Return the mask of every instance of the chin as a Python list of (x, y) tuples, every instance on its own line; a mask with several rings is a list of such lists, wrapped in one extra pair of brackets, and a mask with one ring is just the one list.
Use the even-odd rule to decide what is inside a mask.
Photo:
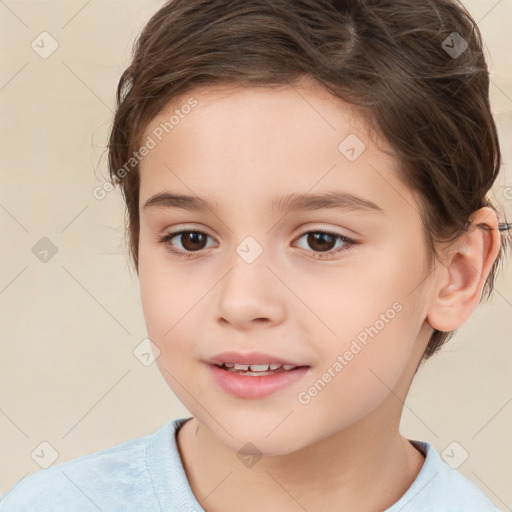
[[(305, 435), (305, 431), (290, 423), (282, 422), (283, 417), (261, 424), (248, 417), (244, 420), (239, 418), (231, 420), (225, 417), (224, 425), (228, 425), (225, 430), (214, 421), (201, 422), (216, 439), (239, 456), (245, 455), (250, 456), (263, 456), (267, 457), (285, 455), (295, 452), (308, 445), (310, 441)], [(199, 422), (201, 420), (196, 416)]]

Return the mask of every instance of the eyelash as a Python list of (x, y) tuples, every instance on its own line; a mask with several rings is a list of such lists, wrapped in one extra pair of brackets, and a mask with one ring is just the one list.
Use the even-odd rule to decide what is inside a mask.
[[(345, 236), (338, 233), (320, 229), (316, 230), (311, 230), (303, 233), (297, 238), (299, 239), (311, 233), (322, 233), (334, 237), (337, 241), (341, 241), (346, 244), (340, 249), (321, 252), (313, 252), (314, 258), (317, 259), (327, 259), (324, 255), (330, 255), (348, 251), (356, 245), (360, 243)], [(158, 238), (158, 242), (164, 245), (167, 250), (176, 257), (184, 259), (189, 259), (200, 253), (201, 250), (185, 253), (177, 250), (173, 248), (170, 242), (174, 238), (185, 233), (199, 233), (211, 238), (208, 234), (197, 230), (183, 230), (172, 233), (169, 233)]]

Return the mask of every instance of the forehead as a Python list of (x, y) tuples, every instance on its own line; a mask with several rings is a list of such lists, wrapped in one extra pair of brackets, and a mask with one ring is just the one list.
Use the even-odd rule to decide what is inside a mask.
[(418, 210), (417, 197), (399, 178), (397, 161), (389, 154), (392, 150), (383, 138), (376, 138), (376, 129), (370, 136), (364, 119), (354, 107), (335, 97), (319, 86), (306, 83), (302, 85), (271, 87), (251, 87), (221, 86), (197, 88), (170, 101), (147, 125), (142, 141), (153, 139), (156, 145), (140, 163), (141, 185), (141, 206), (153, 196), (166, 190), (199, 197), (222, 205), (254, 202), (274, 209), (277, 198), (292, 193), (300, 194), (330, 191), (352, 193), (378, 205), (382, 209)]

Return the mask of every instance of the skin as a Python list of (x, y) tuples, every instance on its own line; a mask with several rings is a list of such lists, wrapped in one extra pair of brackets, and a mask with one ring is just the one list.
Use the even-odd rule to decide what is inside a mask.
[[(186, 422), (178, 433), (178, 447), (191, 489), (206, 512), (237, 511), (243, 501), (245, 511), (353, 510), (375, 512), (389, 507), (405, 493), (421, 470), (425, 457), (399, 432), (400, 417), (410, 384), (433, 329), (456, 330), (471, 314), (479, 302), (484, 281), (500, 248), (495, 211), (485, 207), (472, 215), (473, 224), (465, 236), (442, 250), (443, 258), (430, 273), (418, 207), (419, 197), (401, 182), (384, 140), (371, 139), (356, 111), (315, 84), (306, 81), (277, 89), (222, 87), (199, 88), (171, 102), (148, 124), (144, 139), (192, 95), (199, 104), (141, 160), (139, 270), (142, 302), (149, 336), (161, 353), (156, 360), (163, 377), (194, 418)], [(311, 367), (304, 378), (266, 398), (253, 400), (231, 397), (215, 384), (205, 360), (225, 350), (267, 352)], [(328, 210), (304, 211), (284, 215), (271, 211), (272, 198), (289, 192), (306, 193), (343, 190), (377, 203), (385, 213)], [(324, 374), (364, 328), (373, 325), (395, 302), (402, 308), (326, 386), (305, 405), (296, 397)], [(218, 210), (200, 212), (175, 208), (143, 206), (150, 197), (166, 190), (218, 201)], [(159, 237), (183, 229), (205, 232), (209, 237), (188, 260), (171, 254)], [(334, 254), (327, 258), (302, 234), (325, 228), (360, 242), (346, 251), (342, 242), (334, 242), (326, 249)], [(352, 163), (337, 148), (350, 133), (365, 143), (366, 150)], [(250, 235), (263, 247), (263, 253), (249, 265), (235, 250)], [(250, 441), (263, 456), (250, 468), (236, 454)], [(186, 253), (191, 238), (174, 237), (173, 249)], [(479, 221), (490, 226), (489, 232), (475, 228)]]

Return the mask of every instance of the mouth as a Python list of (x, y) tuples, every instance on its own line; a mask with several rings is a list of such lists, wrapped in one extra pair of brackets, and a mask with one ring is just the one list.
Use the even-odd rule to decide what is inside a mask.
[(291, 372), (298, 369), (307, 368), (307, 366), (297, 366), (289, 364), (272, 363), (260, 364), (249, 364), (227, 363), (214, 364), (214, 365), (221, 369), (231, 373), (248, 376), (259, 377)]
[(229, 395), (239, 398), (249, 400), (263, 399), (284, 389), (296, 385), (310, 373), (310, 366), (300, 366), (278, 363), (265, 363), (251, 364), (210, 362), (208, 365), (213, 382), (222, 390)]

